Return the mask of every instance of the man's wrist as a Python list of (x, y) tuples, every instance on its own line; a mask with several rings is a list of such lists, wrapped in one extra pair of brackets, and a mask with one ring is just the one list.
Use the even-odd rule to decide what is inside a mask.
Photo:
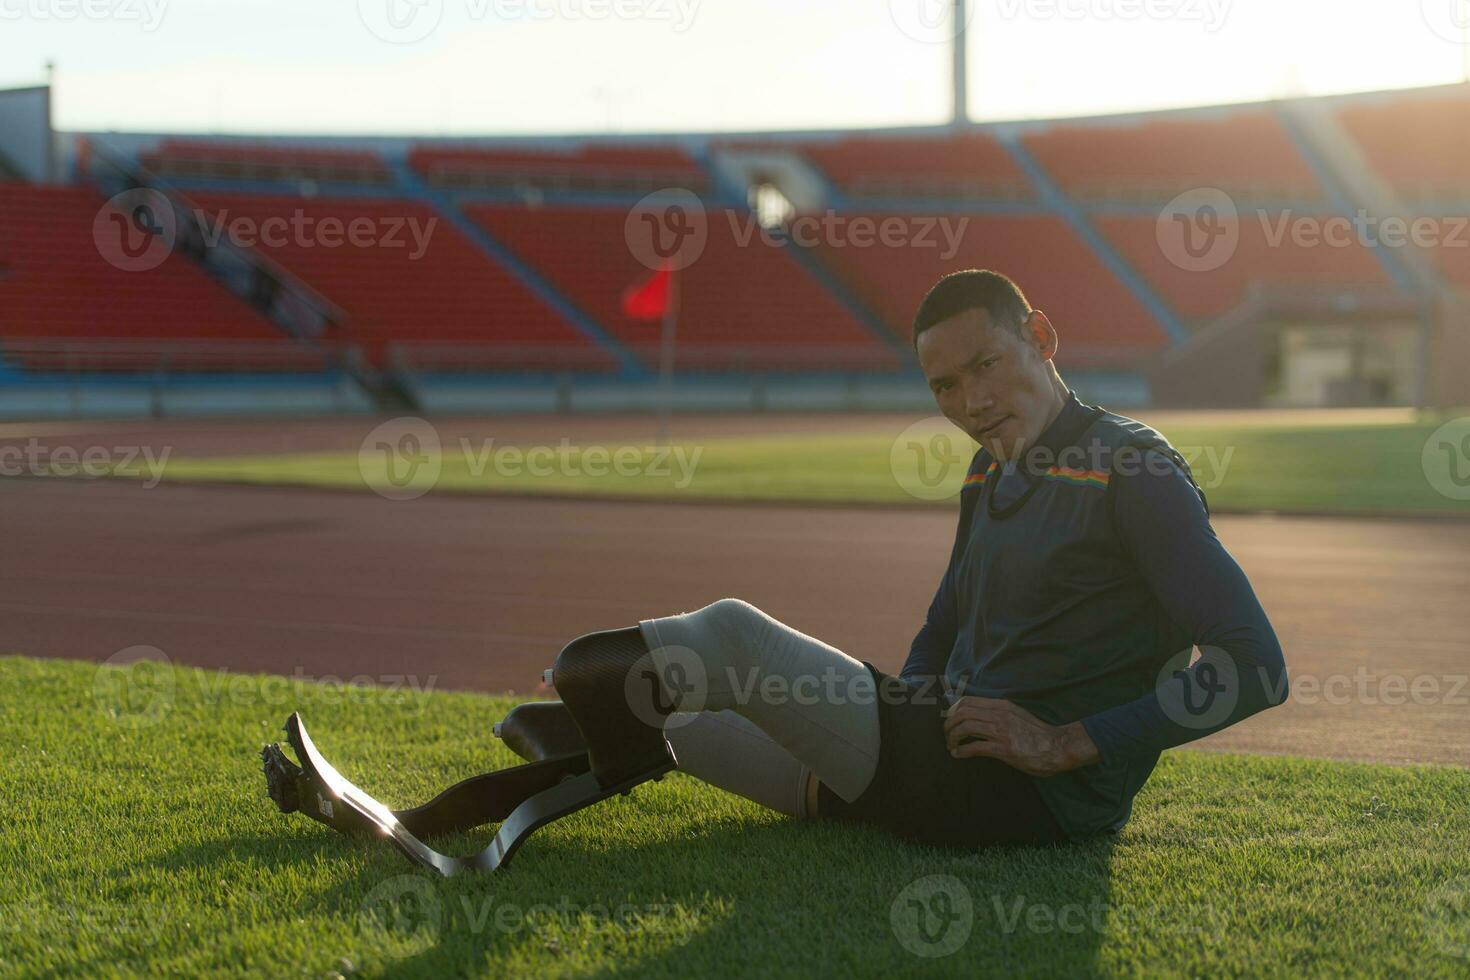
[(1060, 727), (1061, 741), (1061, 752), (1063, 760), (1063, 771), (1084, 767), (1101, 761), (1101, 754), (1080, 720)]

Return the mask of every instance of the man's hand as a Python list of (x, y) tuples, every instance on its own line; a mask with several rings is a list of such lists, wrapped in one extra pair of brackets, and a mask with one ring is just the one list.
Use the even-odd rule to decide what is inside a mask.
[(1049, 725), (1013, 703), (1006, 700), (966, 696), (958, 698), (945, 715), (944, 730), (949, 753), (956, 758), (984, 756), (993, 757), (1029, 775), (1045, 777), (1100, 761), (1100, 754), (1080, 722), (1059, 726)]

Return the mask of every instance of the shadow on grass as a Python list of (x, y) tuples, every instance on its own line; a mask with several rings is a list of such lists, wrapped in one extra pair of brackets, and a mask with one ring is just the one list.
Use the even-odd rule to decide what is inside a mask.
[[(533, 835), (510, 868), (490, 876), (465, 875), (446, 880), (413, 867), (386, 843), (350, 841), (322, 830), (307, 837), (253, 837), (180, 848), (164, 860), (177, 870), (243, 860), (267, 874), (283, 872), (296, 861), (339, 860), (349, 875), (308, 901), (302, 913), (356, 921), (357, 963), (368, 972), (396, 977), (573, 972), (597, 975), (628, 972), (652, 976), (910, 973), (972, 975), (977, 971), (1094, 973), (1109, 914), (1111, 841), (1052, 848), (1002, 848), (973, 852), (939, 850), (901, 842), (869, 828), (822, 822), (721, 820), (707, 827), (680, 821), (678, 806), (634, 801), (599, 805)], [(489, 829), (433, 843), (448, 853), (469, 854), (489, 841)], [(650, 839), (630, 844), (616, 832), (623, 820), (649, 820)]]

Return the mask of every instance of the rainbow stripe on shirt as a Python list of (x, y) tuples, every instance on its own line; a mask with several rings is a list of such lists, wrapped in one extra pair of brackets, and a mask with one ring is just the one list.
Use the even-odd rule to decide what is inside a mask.
[[(1077, 486), (1087, 486), (1105, 490), (1109, 485), (1110, 473), (1103, 470), (1087, 470), (1058, 466), (1052, 466), (1043, 474), (1042, 478)], [(968, 475), (963, 484), (964, 489), (982, 487), (997, 470), (999, 464), (993, 461), (986, 470)]]
[(1058, 466), (1053, 466), (1043, 475), (1044, 479), (1056, 480), (1073, 485), (1084, 486), (1089, 486), (1105, 490), (1108, 486), (1110, 475), (1107, 471), (1097, 470), (1084, 470)]
[(974, 487), (980, 487), (984, 485), (987, 479), (997, 468), (997, 463), (993, 461), (985, 471), (977, 473), (969, 474), (964, 481), (962, 489), (966, 489)]

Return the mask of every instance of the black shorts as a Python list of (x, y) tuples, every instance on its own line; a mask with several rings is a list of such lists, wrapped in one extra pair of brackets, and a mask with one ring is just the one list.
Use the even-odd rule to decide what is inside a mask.
[(876, 772), (866, 791), (850, 804), (844, 801), (823, 784), (819, 787), (818, 817), (872, 825), (903, 838), (930, 845), (969, 848), (998, 844), (1041, 844), (1062, 842), (1066, 837), (1029, 776), (1000, 761), (987, 757), (952, 758), (945, 743), (942, 714), (949, 702), (939, 684), (920, 685), (887, 675), (866, 663), (877, 685), (880, 723), (880, 754)]

